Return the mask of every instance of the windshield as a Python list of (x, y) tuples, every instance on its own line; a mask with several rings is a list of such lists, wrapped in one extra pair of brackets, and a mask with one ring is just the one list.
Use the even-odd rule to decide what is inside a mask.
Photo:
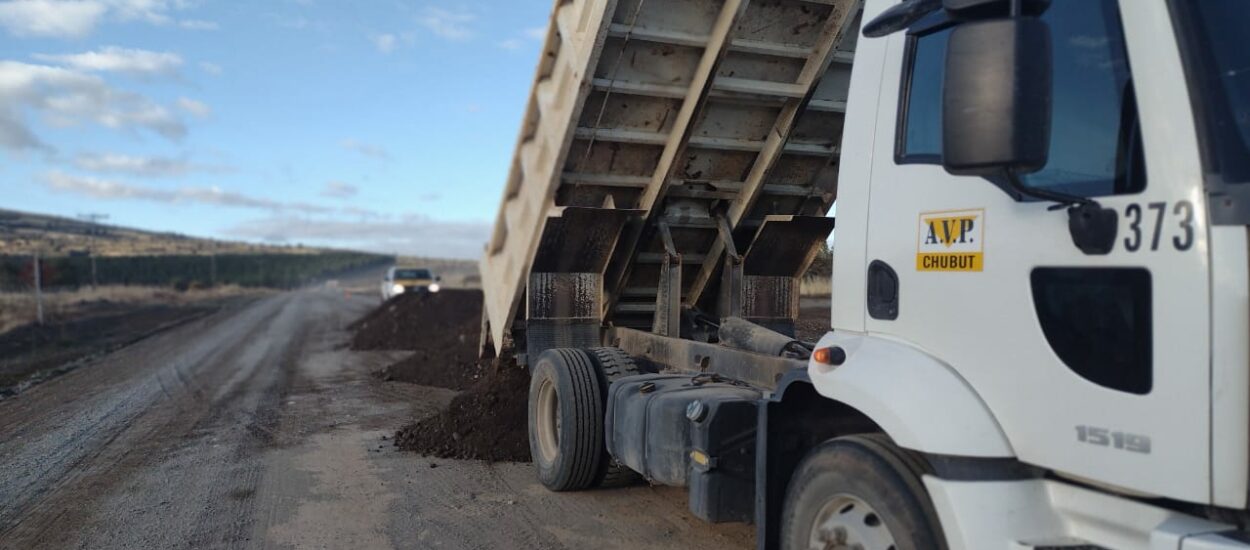
[(1221, 174), (1226, 183), (1250, 183), (1250, 49), (1245, 46), (1245, 37), (1250, 35), (1250, 3), (1243, 0), (1176, 1), (1188, 48), (1186, 60), (1190, 79), (1199, 107), (1208, 171)]
[(430, 271), (426, 269), (401, 269), (395, 271), (394, 277), (397, 279), (432, 279), (433, 277)]

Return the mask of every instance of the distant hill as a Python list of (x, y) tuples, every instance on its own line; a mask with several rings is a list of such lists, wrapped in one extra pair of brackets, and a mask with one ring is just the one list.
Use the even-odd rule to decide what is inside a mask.
[(175, 233), (153, 232), (68, 218), (0, 209), (0, 255), (29, 255), (37, 250), (47, 257), (88, 255), (91, 250), (97, 257), (231, 254), (319, 254), (327, 250), (296, 245), (277, 246), (197, 238)]
[[(476, 286), (479, 282), (474, 261), (431, 258), (397, 257), (392, 255), (292, 245), (277, 246), (192, 237), (176, 233), (147, 231), (68, 218), (0, 209), (0, 292), (30, 287), (33, 271), (31, 257), (36, 250), (44, 259), (41, 270), (44, 285), (50, 287), (78, 287), (90, 283), (95, 278), (101, 284), (199, 286), (222, 284), (287, 288), (323, 278), (367, 267), (379, 268), (389, 265), (429, 267), (455, 286)], [(93, 268), (91, 255), (97, 258)]]

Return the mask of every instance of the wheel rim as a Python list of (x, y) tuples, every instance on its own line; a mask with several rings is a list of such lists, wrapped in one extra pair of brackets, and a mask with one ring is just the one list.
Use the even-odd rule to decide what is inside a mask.
[(552, 380), (548, 379), (543, 381), (539, 389), (537, 407), (536, 427), (539, 452), (544, 463), (550, 464), (556, 460), (558, 453), (560, 421), (559, 408), (559, 400)]
[(831, 498), (820, 510), (817, 514), (810, 533), (808, 546), (809, 550), (896, 550), (894, 537), (878, 513), (863, 500), (853, 495), (839, 494)]

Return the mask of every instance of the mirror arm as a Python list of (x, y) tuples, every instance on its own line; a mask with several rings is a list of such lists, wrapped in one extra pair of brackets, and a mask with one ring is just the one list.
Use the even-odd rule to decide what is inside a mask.
[(1090, 204), (1098, 205), (1096, 201), (1088, 198), (1070, 194), (1025, 186), (1014, 170), (1006, 170), (1006, 179), (1010, 187), (1019, 194), (1037, 199), (1058, 203), (1048, 208), (1050, 210), (1056, 210), (1066, 207)]
[(1112, 251), (1118, 229), (1118, 211), (1104, 207), (1095, 200), (1089, 198), (1025, 186), (1013, 170), (1006, 170), (1009, 186), (1019, 194), (1058, 203), (1047, 208), (1052, 211), (1067, 207), (1069, 232), (1074, 245), (1087, 255), (1105, 255)]

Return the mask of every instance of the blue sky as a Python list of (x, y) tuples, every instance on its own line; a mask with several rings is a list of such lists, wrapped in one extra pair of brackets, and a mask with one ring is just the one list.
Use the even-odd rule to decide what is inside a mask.
[(404, 1), (290, 0), (243, 2), (204, 0), (18, 0), (0, 4), (0, 208), (73, 216), (89, 212), (105, 213), (114, 224), (218, 238), (323, 245), (446, 257), (477, 257), (486, 239), (509, 164), (551, 5), (547, 0), (408, 0)]

